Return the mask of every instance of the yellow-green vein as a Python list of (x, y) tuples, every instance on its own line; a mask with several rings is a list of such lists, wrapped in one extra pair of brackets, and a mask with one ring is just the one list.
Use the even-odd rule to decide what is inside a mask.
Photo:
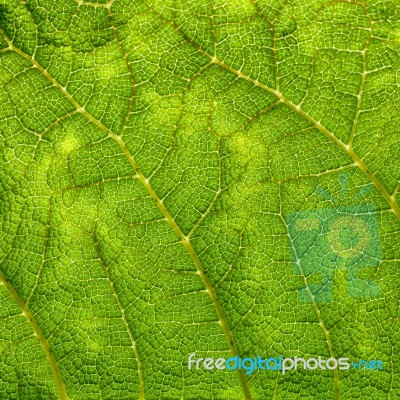
[[(13, 51), (29, 61), (56, 87), (60, 90), (63, 94), (75, 107), (78, 111), (94, 124), (110, 136), (120, 147), (136, 173), (137, 177), (143, 185), (148, 193), (153, 199), (163, 214), (166, 220), (180, 239), (183, 245), (189, 254), (205, 287), (214, 307), (227, 341), (230, 352), (234, 356), (238, 355), (238, 350), (233, 338), (233, 336), (221, 305), (218, 300), (216, 293), (188, 237), (184, 234), (171, 215), (153, 188), (149, 181), (143, 174), (122, 138), (94, 117), (81, 106), (66, 89), (51, 76), (36, 60), (15, 46), (2, 29), (0, 31), (9, 45), (9, 49)], [(246, 376), (244, 370), (238, 370), (239, 379), (243, 392), (245, 400), (251, 400), (252, 398), (247, 382)]]
[(69, 400), (69, 399), (62, 376), (59, 369), (58, 365), (52, 353), (48, 342), (41, 329), (30, 310), (26, 303), (22, 299), (18, 293), (4, 275), (2, 271), (0, 271), (0, 284), (3, 285), (9, 294), (22, 310), (22, 315), (26, 318), (32, 329), (35, 336), (38, 340), (44, 351), (54, 377), (57, 389), (59, 394), (60, 400)]

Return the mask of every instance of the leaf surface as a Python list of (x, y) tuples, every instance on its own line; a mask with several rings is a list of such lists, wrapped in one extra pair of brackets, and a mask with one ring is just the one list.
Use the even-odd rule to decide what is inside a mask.
[[(396, 1), (240, 0), (181, 1), (177, 0), (0, 0), (0, 227), (0, 398), (9, 399), (305, 399), (396, 398), (399, 394), (399, 303), (400, 159), (399, 148), (400, 6)], [(383, 360), (384, 371), (301, 370), (282, 375), (280, 371), (235, 372), (187, 368), (187, 357), (195, 352), (197, 357), (323, 357)]]

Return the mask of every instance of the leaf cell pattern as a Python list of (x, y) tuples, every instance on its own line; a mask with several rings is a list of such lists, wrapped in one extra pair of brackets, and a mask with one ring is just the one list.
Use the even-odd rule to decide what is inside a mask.
[[(91, 0), (0, 0), (0, 225), (0, 399), (16, 399), (163, 399), (394, 399), (399, 397), (400, 177), (399, 133), (400, 117), (400, 5), (397, 0)], [(318, 214), (344, 209), (365, 210), (379, 238), (379, 255), (360, 271), (360, 280), (379, 283), (379, 294), (348, 295), (345, 272), (338, 268), (332, 271), (329, 301), (321, 301), (313, 294), (314, 270), (293, 270), (294, 251), (305, 243), (292, 241), (290, 215)], [(283, 376), (279, 371), (258, 371), (247, 377), (243, 372), (188, 370), (186, 357), (194, 352), (200, 357), (276, 355), (383, 360), (384, 371), (298, 370)], [(318, 264), (319, 253), (305, 250), (309, 260)], [(306, 292), (307, 302), (299, 298), (299, 289)]]

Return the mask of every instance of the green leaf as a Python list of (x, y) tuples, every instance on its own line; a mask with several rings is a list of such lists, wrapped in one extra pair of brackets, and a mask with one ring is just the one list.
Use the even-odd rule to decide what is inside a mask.
[[(378, 399), (399, 397), (400, 180), (400, 98), (400, 6), (396, 0), (291, 0), (202, 0), (190, 2), (178, 0), (0, 0), (0, 225), (0, 399), (149, 399)], [(237, 372), (188, 368), (188, 355), (199, 357), (286, 357), (382, 360), (385, 370), (310, 370)]]

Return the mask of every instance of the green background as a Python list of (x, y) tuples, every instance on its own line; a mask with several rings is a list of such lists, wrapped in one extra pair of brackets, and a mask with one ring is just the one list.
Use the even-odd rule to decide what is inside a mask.
[[(399, 399), (400, 211), (400, 139), (400, 3), (396, 0), (108, 0), (0, 0), (0, 392), (0, 399), (73, 399), (159, 399), (164, 400), (235, 399)], [(307, 275), (294, 274), (286, 214), (335, 208), (341, 195), (340, 173), (349, 176), (343, 206), (374, 205), (381, 255), (379, 266), (367, 270), (363, 278), (379, 282), (382, 293), (379, 298), (353, 298), (346, 293), (346, 276), (335, 273), (333, 300), (326, 303), (298, 301), (298, 290), (308, 282)], [(259, 371), (248, 377), (230, 371), (187, 370), (187, 356), (195, 351), (198, 357), (265, 356), (381, 359), (385, 371), (293, 371), (282, 376), (278, 371)], [(316, 188), (323, 188), (332, 198), (321, 196)], [(370, 183), (372, 191), (362, 192)]]

